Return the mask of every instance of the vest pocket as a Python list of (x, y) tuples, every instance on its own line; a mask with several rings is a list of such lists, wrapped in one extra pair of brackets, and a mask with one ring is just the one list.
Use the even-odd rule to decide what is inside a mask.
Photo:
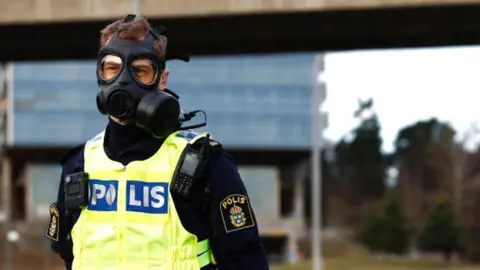
[[(94, 226), (84, 226), (82, 231), (83, 241), (80, 243), (82, 252), (82, 256), (81, 260), (83, 264), (87, 265), (91, 264), (96, 265), (117, 265), (119, 250), (118, 251), (119, 235), (117, 226), (110, 224), (91, 224)], [(75, 246), (78, 243), (74, 243)]]
[(170, 237), (162, 235), (163, 227), (136, 223), (127, 225), (126, 224), (123, 244), (124, 248), (125, 256), (129, 260), (164, 261), (169, 259), (165, 257), (166, 252), (168, 249)]

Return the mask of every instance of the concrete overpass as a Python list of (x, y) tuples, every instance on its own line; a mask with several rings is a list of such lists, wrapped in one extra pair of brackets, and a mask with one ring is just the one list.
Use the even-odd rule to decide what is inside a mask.
[[(140, 0), (143, 14), (155, 23), (162, 23), (171, 30), (170, 49), (180, 53), (189, 53), (193, 55), (301, 51), (341, 50), (366, 48), (459, 45), (477, 44), (480, 38), (480, 0), (254, 0), (204, 0), (201, 5), (192, 0)], [(0, 61), (21, 60), (73, 59), (94, 58), (97, 51), (99, 30), (110, 21), (133, 11), (132, 0), (3, 0), (0, 14)]]
[[(476, 0), (358, 0), (354, 1), (342, 0), (206, 0), (201, 2), (189, 0), (167, 0), (163, 1), (153, 0), (139, 0), (140, 9), (145, 16), (158, 18), (195, 17), (204, 16), (250, 14), (270, 14), (286, 12), (302, 12), (344, 10), (360, 10), (368, 8), (379, 9), (383, 8), (408, 6), (415, 7), (435, 6), (449, 4), (467, 4), (480, 2)], [(61, 0), (4, 0), (0, 12), (0, 22), (5, 24), (14, 23), (56, 22), (63, 21), (83, 21), (113, 19), (133, 11), (134, 5), (132, 0), (71, 0), (67, 1)]]

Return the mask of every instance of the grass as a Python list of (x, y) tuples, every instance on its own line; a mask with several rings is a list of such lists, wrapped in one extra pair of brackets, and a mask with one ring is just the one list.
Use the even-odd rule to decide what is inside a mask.
[[(415, 260), (410, 257), (385, 258), (381, 259), (363, 250), (351, 243), (340, 238), (336, 239), (332, 238), (330, 239), (323, 239), (322, 244), (322, 250), (324, 258), (323, 266), (322, 270), (408, 270), (412, 269), (417, 270), (436, 270), (440, 269), (463, 270), (480, 270), (480, 265), (469, 265), (455, 260), (448, 264), (444, 263), (441, 257), (437, 255), (422, 255), (421, 259)], [(305, 261), (297, 264), (293, 264), (271, 265), (271, 270), (312, 270), (312, 265), (310, 261)], [(301, 250), (309, 250), (311, 243), (307, 242), (301, 245)]]
[[(445, 269), (458, 270), (480, 270), (480, 265), (476, 266), (468, 265), (456, 262), (446, 265), (437, 257), (433, 256), (429, 256), (417, 261), (411, 259), (405, 258), (385, 259), (381, 260), (348, 244), (336, 241), (325, 241), (323, 244), (323, 250), (325, 258), (323, 270), (408, 270), (412, 269), (417, 270), (431, 270)], [(39, 240), (42, 239), (37, 233), (33, 233), (29, 240), (24, 236), (25, 242), (20, 246), (12, 248), (12, 265), (14, 270), (56, 270), (64, 269), (63, 263), (58, 255), (48, 252)], [(311, 270), (312, 266), (309, 260), (301, 263), (293, 265), (292, 264), (272, 265), (270, 270)], [(0, 270), (5, 262), (4, 251), (4, 244), (0, 237)]]
[[(370, 255), (357, 251), (349, 251), (339, 256), (331, 257), (327, 257), (324, 262), (324, 266), (323, 270), (408, 270), (412, 269), (417, 270), (436, 270), (440, 269), (463, 270), (480, 270), (480, 266), (474, 266), (462, 264), (458, 262), (453, 262), (446, 266), (441, 260), (434, 258), (423, 259), (419, 261), (414, 261), (410, 259), (389, 259), (379, 260)], [(52, 254), (48, 261), (45, 261), (46, 255), (39, 253), (33, 254), (22, 254), (25, 256), (19, 257), (15, 256), (13, 263), (13, 269), (18, 270), (57, 270), (64, 269), (63, 264), (57, 256)], [(312, 266), (309, 260), (298, 264), (271, 265), (271, 270), (311, 270)], [(0, 267), (2, 260), (0, 258)]]
[[(419, 270), (440, 269), (465, 270), (480, 270), (480, 266), (476, 266), (468, 265), (457, 262), (446, 264), (441, 260), (437, 258), (427, 258), (419, 260), (415, 260), (406, 258), (386, 259), (381, 260), (367, 254), (357, 251), (349, 251), (341, 256), (325, 259), (323, 269), (332, 270), (404, 270), (415, 269)], [(308, 261), (296, 264), (272, 265), (271, 270), (311, 270), (312, 266), (311, 262)]]

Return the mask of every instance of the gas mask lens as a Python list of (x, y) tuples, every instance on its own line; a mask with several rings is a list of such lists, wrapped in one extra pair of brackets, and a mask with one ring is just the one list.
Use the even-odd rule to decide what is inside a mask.
[(122, 65), (122, 60), (119, 56), (110, 54), (103, 56), (99, 69), (99, 76), (102, 80), (107, 81), (111, 80), (117, 75), (120, 73)]
[(146, 58), (135, 58), (131, 63), (131, 67), (132, 73), (136, 80), (141, 83), (148, 86), (152, 85), (156, 81), (158, 74), (158, 67), (156, 63), (150, 59)]

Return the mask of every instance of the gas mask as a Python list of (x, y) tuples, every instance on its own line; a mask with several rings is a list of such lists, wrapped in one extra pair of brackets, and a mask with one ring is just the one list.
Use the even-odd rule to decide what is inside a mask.
[[(181, 127), (183, 122), (190, 120), (196, 113), (201, 111), (196, 111), (185, 114), (181, 112), (178, 99), (172, 95), (158, 89), (162, 73), (165, 69), (165, 61), (173, 58), (160, 59), (153, 48), (154, 41), (161, 35), (156, 31), (150, 28), (149, 34), (143, 41), (120, 39), (118, 33), (114, 33), (106, 47), (100, 50), (97, 60), (97, 81), (100, 88), (96, 101), (98, 109), (102, 114), (111, 116), (123, 121), (132, 121), (139, 127), (149, 132), (155, 137), (164, 138), (176, 130), (206, 126), (206, 120), (203, 124), (186, 127)], [(123, 21), (127, 22), (133, 20), (136, 15), (128, 15)], [(162, 26), (161, 31), (167, 32)]]

